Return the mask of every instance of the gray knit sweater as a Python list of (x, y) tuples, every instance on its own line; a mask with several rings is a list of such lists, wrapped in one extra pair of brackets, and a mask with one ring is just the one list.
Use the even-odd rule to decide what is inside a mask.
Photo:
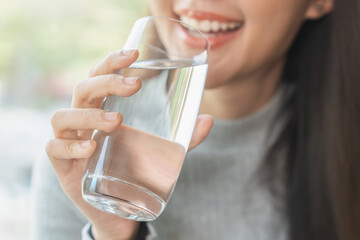
[[(182, 171), (174, 192), (167, 207), (159, 218), (151, 223), (156, 232), (156, 239), (165, 240), (232, 240), (236, 239), (253, 240), (278, 240), (287, 239), (287, 223), (279, 205), (279, 199), (274, 199), (269, 193), (266, 188), (256, 181), (259, 176), (257, 171), (269, 146), (276, 137), (282, 124), (277, 122), (275, 129), (272, 121), (277, 114), (284, 94), (280, 90), (277, 95), (265, 106), (257, 112), (243, 118), (235, 120), (225, 120), (215, 119), (215, 123), (208, 138), (198, 147), (187, 154)], [(33, 176), (33, 217), (32, 236), (34, 240), (57, 240), (88, 239), (84, 230), (83, 238), (81, 232), (87, 221), (63, 193), (47, 157), (45, 155), (36, 161)], [(277, 201), (276, 208), (273, 201)], [(272, 130), (270, 135), (268, 130)]]

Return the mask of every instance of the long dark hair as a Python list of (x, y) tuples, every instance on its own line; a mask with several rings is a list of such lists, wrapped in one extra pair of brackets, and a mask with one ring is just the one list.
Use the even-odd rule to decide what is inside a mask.
[[(286, 211), (289, 221), (290, 240), (327, 240), (338, 239), (345, 240), (360, 239), (360, 2), (356, 0), (337, 0), (333, 12), (319, 20), (305, 22), (288, 52), (287, 63), (284, 71), (283, 84), (289, 84), (295, 86), (292, 95), (286, 102), (283, 109), (289, 115), (289, 119), (278, 140), (270, 150), (264, 168), (268, 172), (276, 173), (276, 166), (282, 166), (285, 173), (285, 187)], [(280, 161), (279, 155), (285, 147), (287, 151), (284, 163)]]

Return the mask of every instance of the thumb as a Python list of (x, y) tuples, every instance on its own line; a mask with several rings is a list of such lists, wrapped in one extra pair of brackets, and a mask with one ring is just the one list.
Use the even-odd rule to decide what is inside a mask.
[(209, 134), (214, 122), (213, 117), (207, 114), (201, 114), (203, 115), (199, 115), (197, 119), (192, 137), (189, 147), (189, 151), (196, 147), (202, 142), (203, 142), (208, 135)]

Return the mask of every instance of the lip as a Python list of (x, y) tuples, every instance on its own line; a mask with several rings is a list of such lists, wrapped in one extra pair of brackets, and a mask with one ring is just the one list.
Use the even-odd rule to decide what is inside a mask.
[[(241, 32), (241, 28), (238, 30), (221, 35), (214, 37), (208, 38), (210, 49), (213, 50), (223, 45), (228, 42), (232, 39), (240, 32)], [(193, 36), (184, 28), (180, 27), (181, 36), (190, 47), (198, 48), (204, 46), (203, 41), (200, 40), (200, 39)]]
[(207, 12), (196, 10), (187, 9), (183, 9), (177, 12), (178, 15), (184, 15), (189, 17), (194, 18), (198, 20), (213, 20), (221, 22), (230, 22), (235, 21), (242, 22), (242, 20), (231, 18), (228, 17), (220, 14), (218, 14), (211, 12)]
[[(207, 44), (205, 40), (202, 38), (198, 38), (190, 34), (183, 26), (179, 26), (178, 28), (179, 36), (188, 46), (199, 49), (203, 48), (205, 49)], [(211, 44), (209, 40), (209, 44), (211, 48)]]
[[(208, 38), (209, 43), (211, 51), (223, 45), (232, 39), (239, 33), (241, 28), (238, 30), (214, 37)], [(191, 35), (185, 28), (181, 27), (179, 27), (180, 32), (180, 36), (185, 42), (185, 43), (191, 47), (196, 48), (202, 48), (204, 45), (204, 41)]]
[(238, 30), (221, 35), (214, 37), (208, 38), (208, 40), (210, 45), (210, 49), (213, 50), (223, 45), (232, 40), (235, 36), (241, 32), (242, 27), (241, 26)]
[[(234, 21), (239, 22), (243, 22), (243, 21), (231, 18), (221, 15), (213, 13), (194, 10), (185, 9), (178, 12), (179, 15), (183, 15), (200, 20), (210, 20), (222, 22), (230, 22)], [(243, 24), (239, 29), (212, 37), (207, 37), (210, 45), (210, 49), (213, 50), (222, 46), (236, 37), (236, 35), (241, 33), (245, 23), (241, 23)], [(180, 35), (189, 46), (195, 48), (201, 46), (201, 40), (191, 35), (185, 28), (181, 27)], [(205, 34), (206, 37), (206, 33)]]

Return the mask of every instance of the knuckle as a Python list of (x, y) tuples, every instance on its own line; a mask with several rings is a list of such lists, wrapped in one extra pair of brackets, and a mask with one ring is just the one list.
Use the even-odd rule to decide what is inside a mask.
[(119, 81), (120, 80), (124, 77), (120, 75), (121, 76), (114, 74), (112, 74), (108, 76), (106, 84), (109, 89), (114, 89), (118, 85)]
[(70, 143), (71, 144), (66, 144), (65, 147), (65, 151), (69, 157), (73, 156), (75, 149), (74, 144)]
[(66, 113), (69, 110), (67, 109), (60, 109), (58, 110), (57, 110), (52, 114), (51, 121), (52, 126), (55, 127), (57, 122), (58, 122), (59, 119), (63, 118)]
[(98, 115), (98, 110), (96, 109), (87, 109), (83, 111), (82, 112), (82, 116), (83, 120), (87, 123), (93, 120), (93, 118), (94, 120), (97, 113)]

